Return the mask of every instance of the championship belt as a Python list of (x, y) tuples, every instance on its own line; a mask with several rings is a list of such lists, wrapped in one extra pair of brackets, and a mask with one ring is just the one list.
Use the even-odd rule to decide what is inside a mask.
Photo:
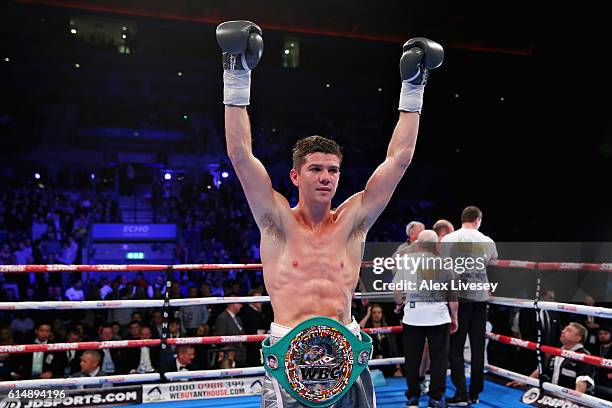
[(343, 325), (337, 321), (326, 317), (315, 317), (302, 322), (274, 344), (270, 345), (269, 337), (262, 342), (262, 351), (265, 371), (275, 378), (286, 391), (299, 402), (310, 407), (326, 407), (338, 401), (351, 387), (363, 371), (367, 368), (372, 351), (372, 338), (365, 333), (361, 332), (362, 341)]

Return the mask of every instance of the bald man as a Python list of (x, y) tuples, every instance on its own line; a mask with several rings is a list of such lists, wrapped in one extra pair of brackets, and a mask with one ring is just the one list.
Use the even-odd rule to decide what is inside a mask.
[[(454, 272), (443, 267), (438, 254), (438, 235), (432, 230), (423, 230), (409, 249), (401, 254), (421, 261), (426, 260), (421, 266), (415, 266), (416, 262), (410, 267), (410, 263), (402, 268), (396, 268), (393, 283), (412, 283), (404, 290), (394, 290), (394, 298), (396, 305), (404, 305), (404, 314), (402, 319), (404, 354), (405, 352), (408, 408), (418, 408), (419, 398), (423, 390), (420, 369), (426, 342), (430, 351), (431, 360), (430, 369), (430, 382), (427, 392), (430, 398), (428, 407), (445, 407), (443, 399), (446, 388), (446, 370), (450, 341), (450, 334), (456, 332), (458, 325), (456, 293), (451, 290), (438, 290), (433, 288), (435, 284), (448, 286), (455, 277)], [(423, 283), (430, 288), (424, 288)]]
[(450, 221), (443, 219), (439, 219), (441, 220), (436, 221), (432, 228), (435, 232), (437, 235), (439, 240), (442, 240), (443, 237), (455, 231), (455, 229), (453, 225)]

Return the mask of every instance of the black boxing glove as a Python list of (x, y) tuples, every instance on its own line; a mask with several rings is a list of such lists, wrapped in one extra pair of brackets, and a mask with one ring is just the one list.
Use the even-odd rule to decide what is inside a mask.
[(403, 54), (400, 60), (400, 73), (402, 81), (402, 89), (400, 95), (399, 110), (410, 112), (421, 112), (423, 99), (424, 88), (428, 78), (429, 70), (437, 68), (442, 64), (444, 56), (444, 52), (441, 45), (431, 40), (424, 38), (414, 38), (406, 42), (403, 47)]
[(217, 27), (216, 32), (217, 41), (223, 52), (224, 84), (224, 104), (228, 105), (241, 106), (249, 105), (251, 70), (257, 66), (263, 52), (263, 45), (262, 30), (255, 24), (248, 21), (241, 20), (224, 22)]

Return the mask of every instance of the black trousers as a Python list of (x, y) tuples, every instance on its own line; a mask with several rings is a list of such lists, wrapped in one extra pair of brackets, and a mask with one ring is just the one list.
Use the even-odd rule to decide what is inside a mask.
[(449, 324), (445, 324), (433, 326), (415, 326), (403, 324), (403, 342), (405, 358), (405, 374), (407, 382), (408, 390), (406, 394), (408, 398), (420, 396), (421, 392), (420, 388), (419, 369), (422, 357), (425, 341), (427, 339), (429, 347), (429, 351), (431, 363), (430, 368), (430, 383), (428, 395), (435, 400), (439, 400), (444, 396), (446, 385), (446, 373), (449, 349)]
[(458, 331), (451, 336), (450, 341), (450, 345), (449, 360), (451, 372), (451, 379), (456, 388), (456, 394), (464, 396), (468, 394), (464, 367), (464, 347), (467, 335), (469, 334), (471, 351), (471, 379), (469, 389), (469, 395), (477, 396), (483, 391), (484, 353), (487, 305), (486, 302), (477, 302), (460, 299), (458, 314)]

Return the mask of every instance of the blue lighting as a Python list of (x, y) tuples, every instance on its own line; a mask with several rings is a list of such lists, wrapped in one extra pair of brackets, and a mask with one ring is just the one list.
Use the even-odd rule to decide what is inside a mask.
[(229, 177), (229, 173), (227, 171), (223, 171), (221, 174), (222, 179), (223, 178), (227, 178)]
[(164, 175), (164, 179), (167, 180), (171, 180), (172, 178), (172, 174), (168, 172), (167, 171)]

